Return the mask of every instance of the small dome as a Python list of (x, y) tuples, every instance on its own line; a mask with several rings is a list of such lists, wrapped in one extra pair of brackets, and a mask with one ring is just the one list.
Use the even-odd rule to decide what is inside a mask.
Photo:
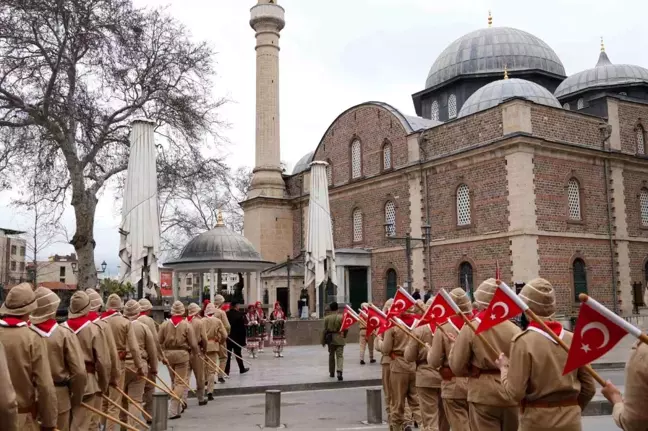
[(211, 230), (203, 233), (192, 239), (183, 249), (178, 259), (170, 263), (174, 264), (187, 263), (223, 261), (242, 262), (258, 262), (262, 260), (260, 253), (256, 251), (253, 245), (245, 237), (234, 232), (220, 223)]
[(471, 32), (454, 41), (441, 53), (432, 66), (426, 81), (426, 88), (434, 87), (453, 78), (463, 75), (503, 72), (505, 65), (510, 71), (537, 70), (564, 77), (565, 73), (564, 67), (557, 55), (545, 42), (535, 36), (521, 30), (505, 27), (490, 27)]
[(461, 109), (459, 113), (458, 117), (462, 117), (497, 106), (505, 100), (515, 97), (521, 97), (540, 104), (561, 108), (559, 101), (545, 88), (538, 84), (526, 80), (513, 78), (511, 79), (504, 79), (492, 82), (482, 87), (470, 96)]
[(310, 164), (313, 160), (314, 152), (311, 151), (305, 155), (301, 158), (299, 160), (296, 164), (293, 170), (292, 175), (295, 175), (307, 170), (308, 169)]
[(588, 90), (600, 87), (622, 86), (641, 83), (648, 84), (648, 69), (639, 66), (623, 64), (616, 65), (611, 63), (605, 51), (601, 51), (598, 62), (594, 68), (588, 69), (570, 76), (561, 83), (554, 92), (555, 96), (561, 98)]

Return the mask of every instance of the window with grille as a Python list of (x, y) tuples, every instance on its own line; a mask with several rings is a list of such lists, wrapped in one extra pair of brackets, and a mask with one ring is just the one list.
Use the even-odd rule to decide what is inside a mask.
[(636, 130), (637, 152), (637, 154), (642, 155), (646, 154), (645, 153), (645, 132), (642, 126), (640, 125), (639, 125)]
[(439, 120), (439, 105), (437, 101), (433, 101), (431, 108), (431, 119), (434, 120)]
[(331, 186), (333, 185), (332, 168), (330, 161), (326, 168), (327, 181), (329, 186)]
[(451, 94), (448, 99), (448, 115), (451, 119), (456, 117), (457, 115), (457, 102), (455, 94)]
[(642, 225), (644, 226), (648, 226), (648, 189), (643, 189), (641, 190), (640, 197), (640, 205)]
[(471, 300), (474, 298), (473, 293), (473, 270), (472, 265), (468, 262), (461, 262), (459, 269), (459, 276), (458, 285), (464, 289), (467, 293)]
[(396, 295), (397, 289), (397, 272), (393, 269), (389, 269), (386, 274), (386, 299), (392, 298)]
[(578, 181), (573, 178), (568, 181), (568, 200), (569, 218), (572, 220), (581, 220), (581, 210), (580, 191), (580, 187)]
[(359, 140), (354, 140), (352, 144), (351, 155), (352, 161), (351, 159), (352, 167), (352, 178), (355, 179), (361, 177), (362, 173), (362, 163), (361, 159), (362, 153), (361, 148), (361, 144)]
[(573, 263), (573, 272), (574, 294), (574, 301), (579, 303), (579, 294), (581, 293), (588, 294), (587, 284), (587, 280), (585, 263), (582, 259), (576, 258)]
[(565, 103), (563, 106), (564, 109), (566, 110), (570, 110), (570, 106), (569, 103)]
[(363, 239), (363, 216), (362, 212), (358, 209), (353, 211), (353, 238), (354, 242), (361, 242)]
[(384, 212), (385, 220), (385, 224), (388, 225), (386, 231), (386, 235), (391, 237), (395, 235), (396, 231), (395, 220), (396, 215), (395, 210), (395, 205), (393, 201), (390, 201), (385, 204)]
[(383, 147), (383, 170), (387, 170), (392, 168), (391, 145), (386, 143)]
[(579, 110), (584, 108), (584, 100), (583, 98), (579, 98), (577, 101), (577, 109), (579, 109)]
[(458, 187), (456, 196), (457, 218), (457, 225), (462, 226), (469, 225), (471, 222), (470, 199), (470, 194), (468, 186), (463, 184)]

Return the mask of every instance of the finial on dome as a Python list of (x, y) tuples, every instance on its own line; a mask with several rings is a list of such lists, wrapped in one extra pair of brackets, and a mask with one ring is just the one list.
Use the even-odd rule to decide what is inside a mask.
[(224, 226), (224, 222), (222, 214), (222, 212), (219, 208), (217, 215), (217, 222), (216, 226)]
[(488, 27), (492, 27), (492, 25), (493, 21), (491, 12), (489, 9), (488, 16)]
[(603, 37), (601, 35), (601, 52), (605, 52), (605, 49)]
[(508, 74), (507, 65), (504, 65), (504, 80), (509, 79)]

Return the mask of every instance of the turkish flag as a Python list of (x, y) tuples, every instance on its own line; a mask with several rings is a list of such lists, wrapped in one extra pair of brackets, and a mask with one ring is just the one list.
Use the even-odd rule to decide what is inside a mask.
[(340, 332), (347, 330), (356, 323), (359, 319), (358, 315), (347, 305), (344, 310), (342, 317), (342, 324), (340, 330)]
[(477, 329), (476, 334), (481, 333), (505, 321), (513, 318), (521, 314), (524, 311), (510, 295), (515, 295), (515, 293), (509, 293), (500, 286), (497, 289), (487, 309), (484, 311), (482, 320)]
[(397, 317), (416, 304), (416, 300), (405, 290), (401, 286), (398, 290), (396, 294), (392, 305), (386, 317)]
[(571, 345), (568, 354), (564, 370), (563, 375), (590, 363), (602, 356), (610, 350), (623, 338), (629, 333), (626, 329), (606, 317), (593, 308), (586, 302), (581, 304)]
[(456, 314), (452, 306), (448, 302), (443, 295), (437, 294), (428, 308), (422, 317), (419, 325), (429, 324), (432, 329), (435, 329), (437, 324), (442, 325), (447, 319)]
[(370, 306), (367, 310), (368, 319), (367, 322), (367, 329), (366, 334), (367, 338), (377, 329), (381, 328), (388, 323), (388, 320), (384, 314), (379, 310), (373, 306)]

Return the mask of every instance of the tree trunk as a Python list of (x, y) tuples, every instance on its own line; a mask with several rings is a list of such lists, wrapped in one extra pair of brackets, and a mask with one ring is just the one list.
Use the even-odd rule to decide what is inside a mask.
[(75, 211), (76, 223), (76, 231), (71, 242), (75, 249), (78, 259), (77, 289), (82, 290), (89, 288), (96, 288), (98, 280), (94, 256), (95, 241), (93, 229), (97, 202), (97, 198), (88, 191), (85, 191), (73, 197), (72, 202)]

